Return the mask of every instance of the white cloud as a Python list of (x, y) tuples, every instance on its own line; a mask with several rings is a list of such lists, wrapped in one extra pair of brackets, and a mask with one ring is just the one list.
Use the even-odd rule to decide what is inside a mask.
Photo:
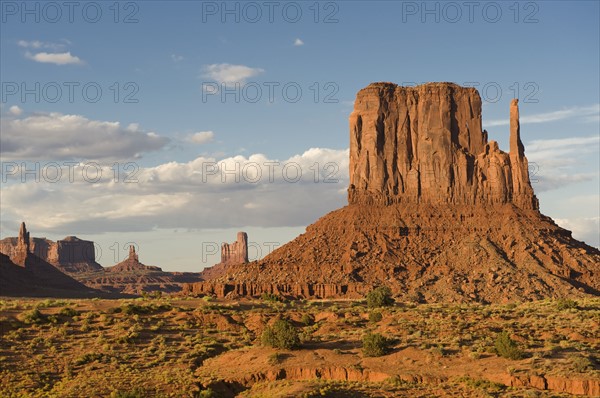
[[(593, 121), (597, 121), (600, 113), (600, 104), (594, 104), (594, 105), (578, 107), (573, 107), (555, 111), (537, 114), (521, 116), (520, 121), (521, 124), (543, 123), (573, 118), (581, 118), (582, 121), (586, 122)], [(509, 125), (511, 121), (508, 119), (502, 119), (498, 120), (492, 120), (483, 123), (486, 128), (498, 126)]]
[(235, 65), (224, 63), (220, 64), (214, 64), (206, 65), (202, 68), (203, 72), (202, 77), (208, 78), (220, 83), (229, 84), (233, 84), (237, 83), (244, 84), (247, 79), (258, 75), (264, 72), (264, 69), (258, 68), (254, 68), (243, 65)]
[(566, 185), (591, 180), (598, 176), (598, 171), (581, 172), (581, 161), (588, 155), (597, 159), (600, 151), (600, 137), (596, 136), (590, 137), (574, 137), (557, 139), (533, 140), (525, 145), (526, 153), (530, 166), (530, 176), (536, 192), (540, 192), (562, 188)]
[(188, 136), (188, 141), (189, 141), (196, 144), (204, 144), (210, 142), (214, 140), (214, 132), (212, 131), (203, 131), (201, 132), (197, 132)]
[(136, 157), (145, 152), (157, 150), (163, 147), (168, 141), (166, 137), (161, 137), (154, 133), (141, 130), (137, 124), (131, 124), (125, 128), (118, 122), (91, 120), (79, 115), (72, 115), (57, 113), (35, 114), (25, 118), (7, 119), (1, 119), (0, 124), (2, 130), (1, 143), (1, 153), (4, 159), (33, 160), (43, 159), (47, 160), (82, 159), (130, 159)]
[(304, 43), (300, 38), (296, 38), (294, 42), (294, 46), (303, 46), (304, 44)]
[(184, 57), (180, 55), (172, 54), (171, 55), (171, 59), (175, 62), (179, 62), (185, 59), (184, 58)]
[(589, 218), (557, 219), (555, 220), (557, 224), (566, 229), (572, 231), (572, 235), (575, 239), (583, 241), (592, 246), (596, 247), (600, 247), (600, 217), (591, 217)]
[(137, 183), (124, 183), (121, 177), (118, 182), (113, 180), (114, 165), (109, 161), (101, 171), (102, 179), (94, 184), (85, 181), (82, 176), (85, 165), (81, 164), (74, 169), (75, 182), (69, 183), (66, 178), (55, 184), (44, 181), (21, 183), (20, 176), (11, 176), (2, 191), (2, 220), (6, 223), (21, 220), (36, 220), (46, 230), (68, 235), (74, 231), (86, 231), (90, 233), (104, 233), (114, 231), (150, 231), (157, 228), (197, 228), (204, 229), (249, 226), (264, 227), (287, 226), (301, 226), (346, 203), (345, 189), (348, 184), (348, 150), (313, 148), (286, 160), (273, 159), (261, 154), (223, 158), (199, 157), (187, 163), (170, 162), (147, 168), (140, 167), (135, 176)]
[(19, 106), (14, 105), (9, 108), (9, 113), (14, 116), (17, 116), (21, 115), (23, 111)]
[[(57, 51), (65, 48), (67, 44), (63, 43), (44, 42), (36, 40), (30, 41), (20, 40), (16, 43), (21, 47), (25, 48), (38, 49), (49, 49)], [(68, 41), (65, 42), (69, 43)]]
[(27, 52), (25, 55), (27, 58), (40, 63), (50, 63), (58, 65), (69, 65), (67, 64), (81, 65), (85, 63), (78, 57), (73, 55), (69, 52), (57, 53), (52, 53), (42, 52), (34, 54)]

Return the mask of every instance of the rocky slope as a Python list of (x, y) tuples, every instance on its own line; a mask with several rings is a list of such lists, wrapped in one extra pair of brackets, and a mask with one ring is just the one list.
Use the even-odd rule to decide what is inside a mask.
[(185, 286), (183, 291), (196, 294), (235, 295), (259, 295), (264, 292), (304, 297), (358, 296), (378, 285), (387, 285), (401, 298), (422, 301), (469, 301), (492, 302), (600, 294), (600, 251), (574, 239), (570, 233), (539, 212), (538, 203), (529, 180), (527, 159), (520, 135), (518, 100), (513, 100), (510, 106), (510, 153), (503, 152), (481, 127), (481, 100), (476, 90), (449, 83), (431, 83), (415, 87), (402, 87), (389, 83), (374, 83), (359, 92), (350, 119), (350, 185), (348, 191), (348, 206), (328, 214), (307, 228), (306, 232), (260, 261), (230, 266), (225, 274), (210, 281)]

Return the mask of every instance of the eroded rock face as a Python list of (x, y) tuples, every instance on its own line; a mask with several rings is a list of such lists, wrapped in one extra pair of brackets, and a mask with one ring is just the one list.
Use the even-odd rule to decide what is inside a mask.
[(415, 87), (401, 87), (391, 83), (374, 83), (357, 93), (354, 110), (350, 116), (350, 183), (348, 194), (349, 203), (384, 204), (401, 203), (452, 204), (479, 204), (512, 203), (524, 209), (538, 209), (538, 202), (529, 183), (528, 166), (520, 138), (518, 100), (513, 100), (511, 107), (510, 155), (502, 152), (494, 141), (487, 143), (487, 133), (481, 129), (481, 100), (477, 90), (448, 83), (431, 83)]
[(55, 242), (44, 238), (30, 238), (24, 224), (22, 222), (19, 237), (8, 237), (0, 241), (0, 252), (9, 256), (15, 264), (20, 262), (18, 256), (22, 256), (22, 251), (25, 246), (25, 239), (27, 242), (27, 250), (62, 271), (68, 274), (75, 274), (83, 272), (97, 271), (103, 269), (95, 260), (95, 251), (94, 242), (80, 239), (74, 236), (69, 236), (63, 239)]
[(221, 247), (221, 264), (231, 264), (248, 263), (248, 238), (246, 232), (238, 232), (236, 241), (230, 244), (224, 242)]
[(162, 269), (158, 267), (154, 266), (149, 266), (142, 264), (139, 260), (138, 254), (136, 253), (134, 245), (130, 245), (129, 250), (128, 258), (121, 262), (111, 267), (107, 267), (106, 270), (107, 272), (116, 273), (120, 273), (132, 271), (143, 271), (147, 270), (154, 271), (162, 271)]

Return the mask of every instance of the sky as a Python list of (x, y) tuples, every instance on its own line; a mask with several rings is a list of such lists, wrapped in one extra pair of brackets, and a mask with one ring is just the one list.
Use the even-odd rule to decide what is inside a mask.
[(356, 93), (371, 82), (386, 81), (409, 86), (438, 80), (477, 87), (483, 100), (483, 128), (507, 152), (509, 104), (512, 98), (520, 98), (521, 134), (530, 164), (530, 176), (542, 211), (589, 245), (600, 246), (600, 60), (599, 1), (450, 2), (376, 1), (140, 1), (52, 2), (2, 0), (0, 34), (1, 128), (0, 238), (17, 235), (19, 223), (25, 220), (32, 235), (56, 240), (71, 235), (96, 242), (96, 260), (107, 267), (126, 257), (129, 244), (136, 244), (141, 262), (174, 271), (198, 271), (219, 261), (220, 243), (235, 241), (236, 231), (248, 232), (250, 259), (260, 258), (297, 236), (321, 216), (347, 204), (349, 119)]

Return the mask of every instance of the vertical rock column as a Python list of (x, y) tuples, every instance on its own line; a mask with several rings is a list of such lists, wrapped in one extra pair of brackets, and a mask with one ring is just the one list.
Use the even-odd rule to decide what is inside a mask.
[(528, 162), (524, 152), (524, 147), (520, 138), (520, 128), (518, 99), (512, 99), (510, 107), (510, 149), (509, 153), (512, 175), (512, 202), (518, 206), (524, 208), (538, 209), (539, 205), (537, 199), (534, 195), (533, 190), (530, 183)]

